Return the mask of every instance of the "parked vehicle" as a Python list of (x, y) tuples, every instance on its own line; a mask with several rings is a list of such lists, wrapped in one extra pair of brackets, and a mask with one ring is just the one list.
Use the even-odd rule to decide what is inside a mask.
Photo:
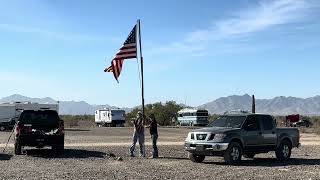
[(183, 109), (178, 112), (178, 118), (177, 118), (179, 125), (184, 126), (204, 126), (208, 125), (209, 121), (208, 120), (208, 111), (203, 109)]
[(113, 127), (118, 126), (123, 127), (125, 122), (125, 111), (120, 109), (104, 109), (100, 110), (96, 110), (95, 113), (95, 121), (96, 125), (100, 127), (103, 126), (111, 126)]
[(19, 117), (16, 128), (14, 133), (15, 133), (14, 153), (18, 155), (22, 154), (22, 148), (26, 146), (31, 147), (42, 148), (46, 146), (51, 146), (54, 151), (59, 152), (63, 151), (64, 147), (64, 122), (59, 117), (57, 111), (51, 110), (41, 110), (37, 111), (31, 110), (24, 110)]
[(43, 104), (27, 102), (15, 102), (11, 103), (6, 103), (0, 104), (0, 131), (8, 130), (13, 128), (16, 122), (16, 121), (23, 110), (53, 110), (58, 111), (59, 107), (58, 108), (58, 104)]
[(199, 163), (203, 161), (206, 156), (223, 156), (226, 163), (240, 163), (242, 155), (247, 158), (252, 158), (259, 153), (266, 153), (270, 151), (275, 151), (277, 158), (281, 161), (285, 161), (289, 159), (291, 155), (291, 149), (300, 145), (299, 140), (299, 130), (296, 128), (276, 128), (276, 123), (272, 116), (262, 114), (241, 113), (237, 114), (226, 114), (221, 116), (210, 124), (205, 128), (195, 130), (189, 133), (185, 141), (185, 148), (189, 153), (189, 157), (191, 161)]
[(308, 120), (303, 119), (301, 120), (297, 121), (299, 122), (295, 122), (291, 125), (294, 127), (307, 127), (308, 128), (312, 126), (313, 124)]

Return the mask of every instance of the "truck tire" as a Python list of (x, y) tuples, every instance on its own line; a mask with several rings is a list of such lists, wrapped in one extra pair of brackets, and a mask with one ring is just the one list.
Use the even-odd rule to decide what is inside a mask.
[(189, 158), (192, 162), (199, 163), (203, 162), (205, 158), (206, 157), (202, 155), (198, 155), (191, 153), (189, 153)]
[(246, 159), (247, 158), (253, 159), (255, 155), (255, 153), (247, 153), (243, 155)]
[(291, 153), (291, 148), (292, 150), (291, 143), (287, 140), (283, 140), (280, 144), (278, 148), (276, 149), (275, 153), (278, 160), (282, 161), (286, 161), (290, 159)]
[(0, 131), (5, 131), (6, 129), (4, 125), (0, 125)]
[(240, 144), (236, 142), (231, 142), (229, 145), (228, 149), (225, 151), (224, 155), (224, 159), (227, 164), (236, 164), (240, 162), (241, 160), (242, 152), (242, 148)]
[(22, 148), (19, 140), (18, 139), (15, 141), (14, 148), (14, 154), (17, 155), (21, 155), (22, 153)]

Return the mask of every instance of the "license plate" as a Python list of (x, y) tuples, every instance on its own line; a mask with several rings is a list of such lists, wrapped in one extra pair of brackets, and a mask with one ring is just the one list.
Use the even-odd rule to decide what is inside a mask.
[(36, 139), (37, 142), (43, 142), (45, 140), (43, 139)]
[(202, 145), (196, 145), (196, 151), (203, 151), (204, 150), (204, 146)]

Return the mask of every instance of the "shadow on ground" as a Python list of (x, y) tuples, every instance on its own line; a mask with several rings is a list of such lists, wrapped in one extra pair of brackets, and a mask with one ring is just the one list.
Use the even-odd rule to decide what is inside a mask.
[(166, 159), (179, 160), (189, 160), (189, 158), (183, 157), (173, 157), (165, 156), (161, 156), (157, 159)]
[(83, 131), (91, 131), (89, 129), (85, 129), (71, 128), (65, 128), (65, 131), (76, 131), (74, 132), (78, 131), (80, 132)]
[(78, 149), (66, 149), (62, 152), (61, 153), (57, 153), (54, 151), (50, 149), (28, 149), (30, 150), (25, 150), (26, 155), (35, 157), (52, 158), (105, 158), (106, 153), (98, 151), (94, 151)]
[(0, 161), (3, 160), (10, 160), (12, 156), (13, 155), (5, 154), (1, 154), (0, 152)]
[[(320, 159), (311, 159), (295, 158), (291, 158), (289, 161), (285, 162), (281, 162), (275, 158), (256, 158), (252, 160), (243, 160), (238, 164), (234, 166), (259, 166), (270, 167), (283, 166), (302, 165), (320, 165)], [(209, 161), (203, 163), (208, 164), (223, 165), (227, 165), (223, 162), (207, 162)]]

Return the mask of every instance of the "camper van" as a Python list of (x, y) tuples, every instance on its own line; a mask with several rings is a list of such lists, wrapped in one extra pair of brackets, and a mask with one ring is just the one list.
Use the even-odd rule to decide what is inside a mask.
[(6, 103), (0, 104), (0, 131), (3, 131), (8, 129), (12, 129), (15, 124), (15, 123), (22, 111), (27, 110), (53, 110), (58, 112), (59, 108), (58, 104), (43, 104), (27, 102), (12, 102), (10, 103)]
[(209, 121), (208, 120), (208, 111), (203, 109), (191, 109), (187, 108), (189, 109), (183, 109), (178, 112), (178, 118), (177, 118), (179, 125), (184, 126), (204, 126), (208, 125)]
[(119, 127), (123, 127), (125, 122), (125, 111), (120, 109), (110, 109), (106, 108), (104, 109), (95, 111), (95, 122), (98, 127), (106, 126), (110, 126), (114, 127), (118, 126)]

